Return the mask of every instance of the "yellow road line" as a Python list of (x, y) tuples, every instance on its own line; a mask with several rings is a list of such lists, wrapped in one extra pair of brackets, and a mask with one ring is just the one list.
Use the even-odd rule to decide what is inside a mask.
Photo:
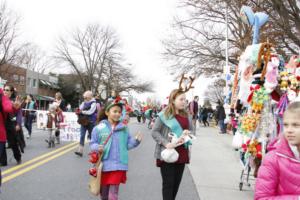
[(52, 156), (43, 160), (28, 167), (19, 171), (8, 176), (3, 178), (2, 183), (4, 183), (17, 177), (18, 176), (19, 176), (40, 166), (60, 156), (61, 156), (66, 153), (76, 148), (78, 146), (74, 146), (72, 147), (71, 147)]
[(51, 155), (68, 148), (75, 145), (79, 143), (77, 142), (73, 142), (69, 144), (61, 147), (48, 153), (42, 155), (35, 158), (24, 163), (8, 169), (2, 172), (2, 176), (3, 176), (10, 173), (15, 171), (26, 166), (31, 164), (46, 157), (51, 156)]

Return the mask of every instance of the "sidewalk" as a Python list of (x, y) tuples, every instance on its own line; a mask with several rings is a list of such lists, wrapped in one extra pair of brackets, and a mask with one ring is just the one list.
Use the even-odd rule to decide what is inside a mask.
[(243, 191), (239, 191), (239, 180), (242, 167), (239, 161), (239, 156), (237, 152), (233, 150), (231, 145), (232, 139), (232, 135), (227, 134), (223, 135), (218, 133), (218, 129), (211, 127), (200, 127), (197, 123), (197, 133), (196, 131), (197, 138), (193, 143), (192, 148), (191, 163), (189, 167), (201, 200), (216, 200), (220, 199), (225, 200), (252, 200), (254, 195), (253, 186), (249, 187), (244, 185)]

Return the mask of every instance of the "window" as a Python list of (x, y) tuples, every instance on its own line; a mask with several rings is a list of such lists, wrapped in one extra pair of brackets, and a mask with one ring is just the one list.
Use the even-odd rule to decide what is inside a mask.
[(14, 82), (18, 83), (19, 81), (19, 76), (20, 75), (14, 74), (12, 78), (13, 78), (13, 82)]
[(37, 80), (35, 79), (33, 79), (32, 83), (32, 87), (35, 88), (37, 87)]
[(24, 76), (20, 76), (20, 85), (25, 85), (25, 77)]

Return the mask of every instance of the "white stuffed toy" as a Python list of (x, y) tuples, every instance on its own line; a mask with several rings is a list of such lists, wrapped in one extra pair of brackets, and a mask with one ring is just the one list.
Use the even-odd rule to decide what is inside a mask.
[[(171, 138), (171, 143), (174, 144), (174, 148), (172, 149), (165, 149), (161, 152), (161, 156), (164, 161), (168, 163), (173, 163), (177, 161), (179, 157), (179, 155), (178, 153), (175, 149), (175, 147), (179, 146), (189, 141), (196, 139), (196, 137), (192, 135), (191, 135), (189, 131), (184, 131), (181, 137), (178, 138), (176, 134), (172, 133), (169, 133), (169, 137)], [(180, 141), (182, 137), (184, 140), (184, 142), (179, 142), (179, 139)]]

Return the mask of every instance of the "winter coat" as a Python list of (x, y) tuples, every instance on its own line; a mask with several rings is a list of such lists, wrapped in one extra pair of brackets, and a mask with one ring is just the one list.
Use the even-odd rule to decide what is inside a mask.
[(286, 139), (282, 136), (275, 145), (275, 148), (268, 153), (263, 160), (262, 164), (259, 170), (258, 176), (256, 180), (255, 193), (255, 200), (300, 200), (300, 160), (296, 158), (296, 154), (294, 154)]
[(189, 107), (189, 111), (192, 116), (193, 114), (193, 116), (198, 114), (198, 102), (196, 101), (192, 101), (191, 103), (190, 101)]
[[(62, 111), (60, 109), (55, 113), (54, 118), (50, 112), (48, 113), (47, 114), (47, 128), (51, 129), (60, 128), (60, 123), (64, 122), (64, 119)], [(55, 127), (53, 127), (53, 122), (54, 120)]]
[(64, 99), (59, 100), (61, 101), (57, 100), (54, 101), (57, 103), (58, 103), (60, 109), (64, 112), (66, 111), (66, 103)]
[[(119, 123), (115, 128), (113, 133), (106, 144), (104, 148), (104, 153), (102, 159), (103, 163), (103, 167), (102, 171), (117, 171), (119, 170), (124, 171), (128, 171), (128, 150), (132, 149), (138, 146), (140, 142), (130, 135), (127, 127), (123, 123)], [(100, 143), (102, 146), (108, 137), (112, 130), (111, 124), (107, 120), (103, 120), (96, 126), (94, 128), (92, 132), (92, 136), (90, 146), (91, 151), (98, 151)]]
[(6, 134), (5, 121), (8, 113), (13, 113), (14, 111), (11, 101), (5, 96), (4, 95), (2, 89), (0, 89), (0, 104), (2, 104), (0, 110), (0, 142), (6, 142), (7, 136), (6, 138)]
[(216, 116), (217, 120), (223, 120), (227, 117), (226, 116), (225, 110), (223, 106), (218, 106), (217, 109)]
[[(157, 120), (156, 118), (154, 126), (152, 129), (152, 136), (156, 143), (155, 152), (154, 151), (154, 156), (156, 159), (163, 160), (161, 157), (161, 153), (165, 148), (165, 147), (169, 142), (169, 135), (167, 135), (173, 131), (165, 124), (161, 118), (162, 117), (157, 117)], [(194, 136), (195, 134), (195, 130), (192, 123), (192, 117), (190, 116), (188, 117), (189, 123), (189, 129)], [(162, 112), (164, 112), (163, 110)]]
[(95, 99), (93, 99), (87, 102), (83, 102), (80, 106), (81, 114), (88, 116), (88, 117), (90, 121), (93, 125), (96, 123), (97, 115), (97, 104)]
[[(34, 111), (37, 107), (36, 108), (36, 103), (34, 101), (30, 101), (32, 102), (26, 103), (24, 108), (29, 110), (25, 110), (25, 115), (23, 116), (28, 117), (31, 116), (29, 115), (33, 116), (35, 115), (35, 111)], [(30, 110), (32, 111), (29, 111)]]

